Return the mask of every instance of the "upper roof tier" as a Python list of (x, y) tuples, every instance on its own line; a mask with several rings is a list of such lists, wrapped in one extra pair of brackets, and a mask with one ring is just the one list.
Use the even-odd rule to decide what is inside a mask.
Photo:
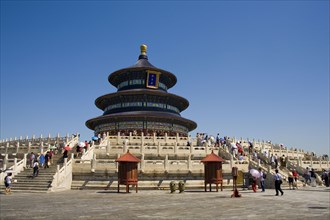
[[(118, 87), (118, 85), (124, 81), (125, 81), (125, 77), (132, 72), (149, 70), (150, 71), (155, 71), (160, 72), (161, 78), (160, 81), (166, 85), (167, 89), (171, 88), (172, 87), (176, 84), (177, 80), (176, 76), (170, 72), (156, 67), (151, 64), (148, 60), (148, 58), (146, 54), (147, 47), (146, 45), (142, 45), (140, 46), (141, 52), (141, 54), (140, 54), (137, 62), (133, 65), (129, 67), (118, 70), (114, 72), (109, 75), (108, 80), (113, 86)], [(161, 80), (162, 78), (165, 80)]]

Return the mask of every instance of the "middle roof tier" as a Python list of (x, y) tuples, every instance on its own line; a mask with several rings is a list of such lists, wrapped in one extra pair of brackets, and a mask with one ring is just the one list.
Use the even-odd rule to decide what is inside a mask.
[(104, 112), (103, 116), (104, 115), (121, 112), (132, 111), (154, 110), (175, 113), (180, 115), (180, 112), (186, 109), (189, 105), (188, 100), (180, 96), (170, 93), (165, 92), (160, 90), (140, 89), (131, 89), (108, 94), (98, 97), (95, 101), (95, 105)]

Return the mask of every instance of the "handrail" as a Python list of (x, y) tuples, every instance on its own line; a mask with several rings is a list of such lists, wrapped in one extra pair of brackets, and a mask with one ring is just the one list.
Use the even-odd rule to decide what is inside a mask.
[(64, 164), (62, 168), (60, 170), (60, 165), (57, 165), (57, 172), (53, 175), (53, 179), (51, 184), (50, 185), (49, 191), (54, 192), (56, 191), (67, 190), (71, 188), (72, 178), (72, 167), (73, 159), (67, 161), (67, 158), (65, 158)]
[[(13, 177), (25, 169), (23, 168), (26, 168), (26, 160), (27, 154), (24, 154), (24, 158), (21, 160), (17, 162), (17, 158), (14, 158), (14, 165), (13, 165), (7, 170), (12, 170), (12, 177)], [(3, 172), (0, 173), (0, 184), (3, 185), (4, 183), (4, 178), (7, 174), (4, 169)]]

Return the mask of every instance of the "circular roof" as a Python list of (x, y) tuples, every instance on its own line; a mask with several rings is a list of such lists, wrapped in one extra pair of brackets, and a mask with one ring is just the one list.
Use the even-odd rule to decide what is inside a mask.
[(177, 106), (181, 112), (182, 111), (189, 107), (189, 101), (186, 99), (180, 96), (170, 93), (165, 92), (160, 90), (138, 89), (132, 89), (130, 90), (126, 90), (120, 91), (113, 93), (108, 94), (98, 97), (95, 101), (95, 105), (100, 109), (104, 111), (104, 110), (110, 103), (109, 101), (117, 97), (128, 96), (135, 95), (133, 96), (140, 95), (151, 95), (168, 98), (177, 101)]

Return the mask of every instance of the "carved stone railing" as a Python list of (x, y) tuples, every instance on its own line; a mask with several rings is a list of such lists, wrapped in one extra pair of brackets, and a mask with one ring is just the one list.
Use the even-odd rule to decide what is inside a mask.
[(67, 190), (71, 189), (72, 179), (72, 167), (73, 159), (67, 161), (67, 158), (64, 159), (63, 167), (61, 169), (59, 164), (58, 166), (57, 164), (57, 172), (54, 174), (53, 179), (53, 180), (50, 186), (49, 191), (53, 192)]
[[(17, 161), (17, 158), (14, 158), (14, 165), (10, 166), (8, 170), (10, 170), (12, 173), (12, 177), (13, 177), (18, 174), (26, 168), (27, 160), (27, 154), (25, 154), (23, 159), (19, 161)], [(7, 174), (6, 170), (7, 170), (5, 166), (3, 171), (2, 169), (3, 172), (0, 173), (0, 184), (3, 185), (4, 183), (4, 178)]]

